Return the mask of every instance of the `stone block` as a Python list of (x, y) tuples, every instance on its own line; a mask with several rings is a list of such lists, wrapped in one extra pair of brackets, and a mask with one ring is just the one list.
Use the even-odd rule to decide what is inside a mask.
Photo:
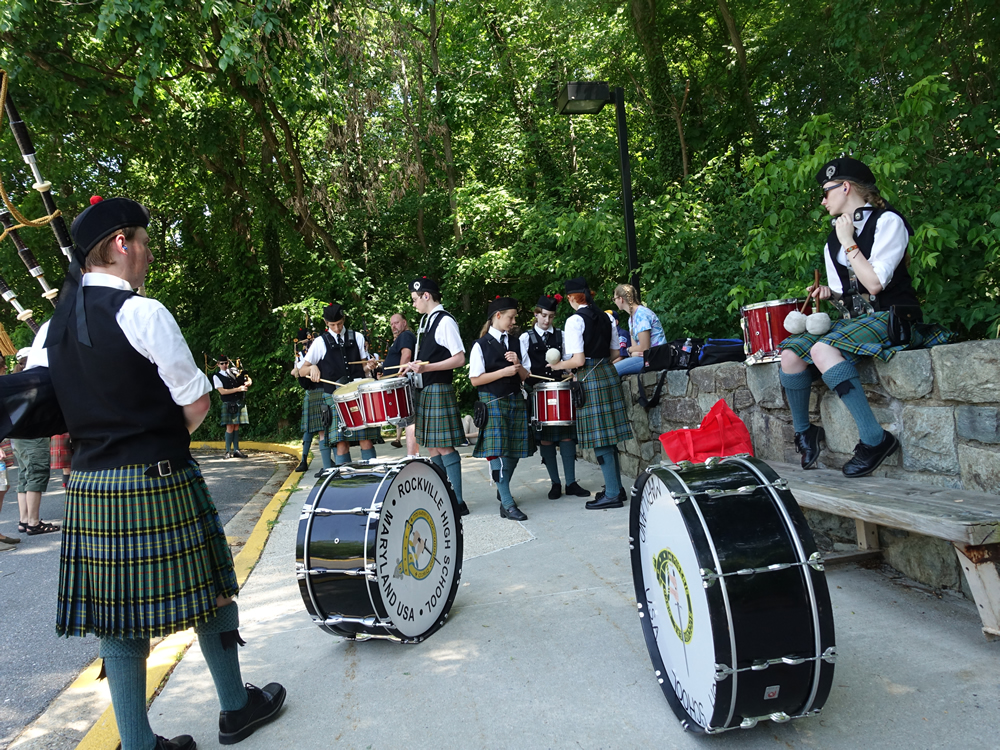
[(641, 444), (640, 448), (641, 452), (640, 457), (647, 465), (651, 463), (656, 463), (666, 458), (663, 452), (662, 445), (658, 440), (651, 440)]
[(683, 397), (688, 395), (688, 390), (691, 383), (688, 371), (680, 370), (672, 370), (668, 372), (666, 384), (666, 390), (669, 395), (675, 397)]
[(875, 361), (875, 367), (880, 383), (889, 395), (900, 400), (916, 400), (932, 394), (934, 384), (931, 349), (898, 352), (889, 362)]
[(834, 543), (849, 544), (856, 546), (857, 538), (854, 519), (807, 508), (803, 508), (802, 512), (810, 529), (815, 534), (821, 534), (829, 539)]
[(690, 426), (697, 426), (703, 417), (704, 413), (700, 408), (697, 400), (688, 398), (676, 399), (666, 399), (659, 408), (662, 421), (682, 424)]
[(640, 444), (633, 438), (618, 444), (619, 451), (622, 455), (629, 454), (638, 457), (640, 454)]
[(620, 458), (622, 481), (626, 488), (630, 487), (637, 476), (640, 469), (639, 464), (641, 463), (637, 457), (626, 454), (622, 454)]
[[(726, 401), (732, 409), (733, 393), (699, 393), (697, 401), (702, 412), (702, 418), (720, 399)], [(700, 424), (701, 418), (698, 421), (695, 425)]]
[(632, 404), (637, 401), (639, 393), (639, 386), (637, 376), (633, 375), (622, 378), (621, 386), (624, 399), (626, 404)]
[(746, 367), (746, 377), (747, 385), (756, 402), (766, 408), (783, 408), (785, 404), (784, 394), (779, 381), (779, 362), (752, 365)]
[(960, 590), (963, 576), (952, 544), (944, 540), (913, 534), (902, 537), (880, 532), (880, 544), (885, 562), (911, 578), (933, 587)]
[[(838, 396), (831, 392), (826, 392), (821, 401), (820, 408), (822, 426), (825, 430), (827, 448), (837, 453), (852, 454), (859, 439), (857, 428), (852, 416)], [(873, 407), (873, 412), (876, 418), (883, 427), (898, 434), (894, 415), (891, 410), (883, 407)], [(885, 461), (885, 466), (899, 465), (899, 451)]]
[(1000, 409), (992, 406), (979, 406), (963, 405), (956, 408), (955, 414), (956, 426), (956, 431), (959, 437), (987, 444), (1000, 444)]
[(732, 391), (747, 385), (747, 366), (740, 362), (725, 362), (716, 366), (716, 373), (715, 380), (717, 389), (724, 391)]
[(748, 409), (753, 406), (755, 402), (753, 396), (748, 388), (742, 388), (742, 387), (735, 390), (733, 397), (734, 410), (739, 412)]
[(635, 439), (641, 442), (650, 439), (651, 435), (649, 415), (644, 408), (636, 404), (631, 409), (629, 413)]
[(863, 385), (875, 384), (879, 382), (877, 372), (874, 363), (874, 358), (863, 358), (856, 366), (860, 380)]
[(934, 347), (931, 353), (938, 394), (941, 399), (973, 403), (995, 403), (1000, 401), (1000, 380), (997, 376), (1000, 371), (1000, 340), (994, 339), (985, 341), (974, 341)]
[(780, 461), (788, 460), (785, 455), (787, 449), (793, 445), (794, 431), (788, 417), (782, 418), (773, 413), (762, 411), (753, 414), (748, 425), (751, 434), (755, 455), (763, 460)]
[(898, 434), (901, 444), (904, 459), (903, 468), (910, 471), (929, 471), (950, 474), (960, 473), (955, 438), (954, 408), (948, 407), (905, 406), (902, 413), (902, 428)]
[(711, 393), (715, 392), (715, 373), (718, 365), (694, 368), (688, 372), (690, 382), (698, 388), (699, 393)]
[(655, 407), (648, 412), (648, 422), (650, 430), (655, 434), (661, 434), (663, 431), (663, 423), (661, 417), (661, 407)]
[(650, 387), (655, 386), (660, 373), (656, 371), (651, 372), (642, 372), (637, 376), (643, 387)]
[(959, 445), (958, 450), (959, 462), (963, 488), (969, 490), (981, 491), (1000, 495), (1000, 452), (993, 450), (965, 445)]

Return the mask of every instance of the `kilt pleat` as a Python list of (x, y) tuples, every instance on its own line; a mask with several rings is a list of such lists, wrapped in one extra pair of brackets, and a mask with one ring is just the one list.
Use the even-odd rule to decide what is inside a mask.
[(231, 554), (217, 511), (199, 469), (192, 463), (167, 477), (145, 477), (145, 464), (95, 471), (73, 471), (68, 482), (60, 562), (60, 579), (56, 630), (59, 635), (135, 638), (164, 636), (202, 623), (216, 611), (216, 596), (232, 597), (239, 592)]
[(620, 376), (607, 359), (589, 360), (578, 372), (585, 391), (585, 404), (576, 410), (576, 429), (578, 445), (583, 448), (593, 448), (618, 444), (633, 437), (631, 426), (628, 420)]
[(453, 384), (437, 383), (425, 387), (417, 392), (417, 398), (415, 418), (415, 434), (418, 445), (425, 447), (452, 447), (461, 445), (465, 440), (465, 434), (454, 391)]
[(889, 312), (878, 312), (863, 317), (837, 320), (828, 333), (821, 335), (803, 333), (786, 338), (779, 347), (783, 350), (791, 350), (807, 363), (812, 364), (810, 349), (815, 343), (820, 342), (833, 346), (841, 352), (845, 359), (856, 365), (862, 357), (873, 357), (888, 362), (898, 351), (928, 347), (946, 343), (954, 338), (954, 334), (938, 325), (928, 324), (917, 324), (913, 326), (910, 345), (893, 345), (888, 334)]
[(319, 389), (309, 390), (304, 392), (304, 396), (302, 409), (301, 430), (303, 433), (308, 432), (315, 434), (324, 431), (322, 420), (323, 390)]
[(67, 469), (71, 468), (72, 452), (70, 446), (70, 435), (67, 433), (50, 437), (50, 469), (56, 470)]
[(480, 430), (473, 454), (476, 458), (488, 458), (499, 456), (514, 458), (527, 458), (535, 452), (534, 440), (528, 425), (525, 400), (519, 391), (504, 397), (498, 397), (485, 390), (479, 390), (479, 399), (486, 405), (488, 417), (485, 427)]
[(249, 424), (247, 406), (243, 404), (237, 416), (230, 415), (226, 406), (226, 402), (222, 402), (219, 425), (222, 426), (232, 424)]

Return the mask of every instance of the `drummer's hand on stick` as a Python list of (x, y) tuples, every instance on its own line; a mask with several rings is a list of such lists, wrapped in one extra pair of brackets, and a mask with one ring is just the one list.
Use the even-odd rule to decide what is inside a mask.
[(808, 296), (812, 298), (822, 299), (823, 300), (828, 299), (832, 296), (832, 292), (829, 286), (823, 285), (816, 286), (811, 284), (808, 288)]
[(309, 374), (309, 378), (311, 382), (315, 383), (320, 381), (320, 372), (318, 367), (312, 367)]

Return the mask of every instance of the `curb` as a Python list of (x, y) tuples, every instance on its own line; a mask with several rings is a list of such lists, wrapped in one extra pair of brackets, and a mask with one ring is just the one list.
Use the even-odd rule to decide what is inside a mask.
[[(244, 547), (234, 558), (234, 565), (238, 583), (242, 587), (260, 558), (273, 526), (289, 496), (302, 477), (304, 472), (292, 471), (281, 487), (264, 509)], [(192, 629), (170, 635), (153, 649), (147, 662), (147, 674), (146, 695), (147, 705), (162, 688), (173, 669), (187, 651), (196, 636)], [(110, 704), (77, 746), (77, 750), (114, 750), (119, 746), (120, 740), (113, 710)], [(247, 441), (240, 446), (252, 450), (289, 454), (301, 461), (301, 449), (281, 444)], [(83, 688), (94, 682), (100, 669), (100, 659), (96, 659), (69, 688)], [(224, 449), (224, 442), (207, 441), (191, 445), (191, 449)]]

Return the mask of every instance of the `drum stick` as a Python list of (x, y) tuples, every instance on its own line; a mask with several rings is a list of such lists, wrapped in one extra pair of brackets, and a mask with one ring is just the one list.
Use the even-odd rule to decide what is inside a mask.
[(413, 361), (408, 363), (394, 366), (384, 367), (383, 370), (390, 370), (399, 369), (408, 365), (419, 365), (428, 364), (428, 361)]
[(320, 382), (338, 386), (338, 387), (344, 385), (344, 384), (320, 378), (318, 382)]
[(544, 376), (534, 374), (530, 374), (529, 377), (531, 377), (547, 381), (556, 382), (560, 382), (555, 378)]
[[(819, 302), (818, 298), (814, 297), (810, 294), (809, 294), (803, 304), (799, 311), (801, 315), (805, 313), (811, 301), (814, 307), (813, 312), (819, 312)], [(813, 291), (819, 287), (820, 277), (820, 269), (814, 269), (814, 284)]]

